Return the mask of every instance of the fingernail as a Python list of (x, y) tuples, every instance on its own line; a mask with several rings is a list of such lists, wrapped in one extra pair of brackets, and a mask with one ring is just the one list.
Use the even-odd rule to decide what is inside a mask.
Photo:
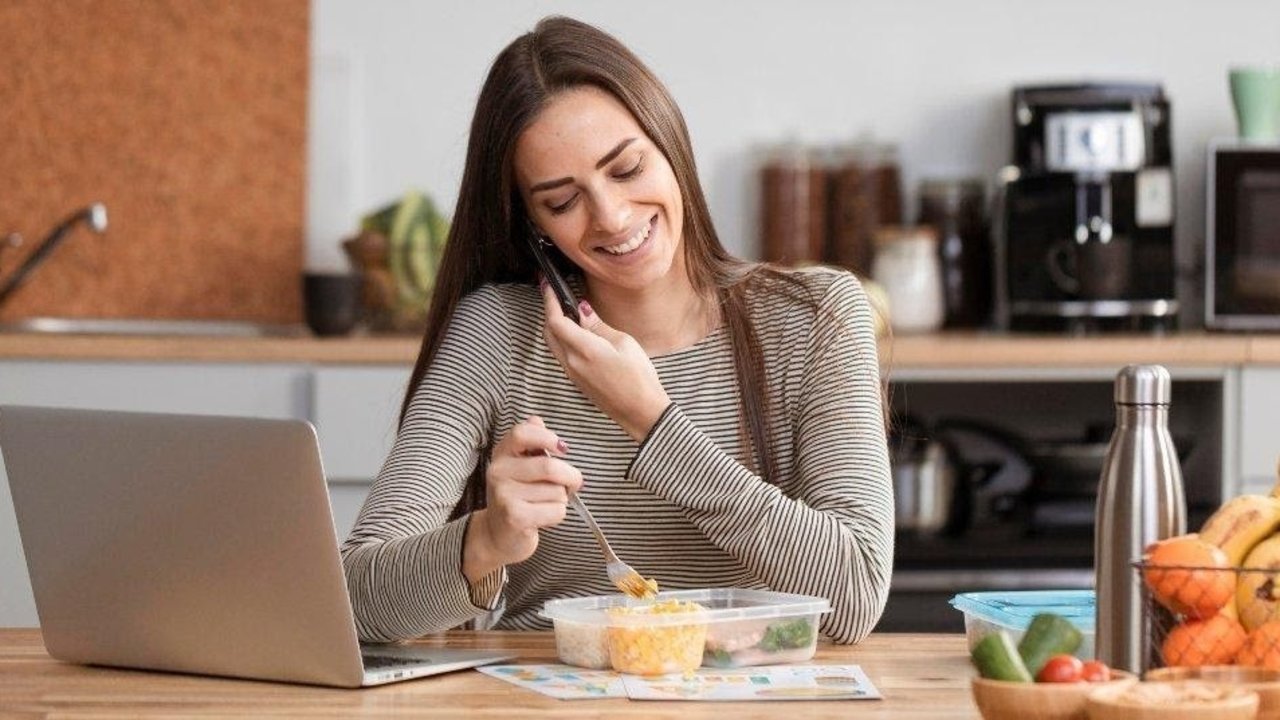
[(584, 300), (581, 300), (578, 305), (579, 311), (582, 315), (587, 316), (591, 316), (593, 312), (592, 308), (588, 301)]
[(563, 440), (557, 439), (556, 448), (559, 453), (563, 455), (567, 455), (569, 450), (568, 446)]

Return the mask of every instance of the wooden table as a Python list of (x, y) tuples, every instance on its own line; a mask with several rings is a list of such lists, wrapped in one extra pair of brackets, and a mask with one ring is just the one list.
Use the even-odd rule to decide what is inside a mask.
[[(586, 700), (555, 700), (470, 670), (361, 690), (347, 690), (67, 665), (51, 659), (46, 653), (38, 630), (0, 629), (0, 717), (56, 717), (60, 718), (236, 716), (349, 717), (500, 717), (512, 720), (527, 718), (659, 718), (734, 720), (741, 718), (888, 718), (929, 720), (979, 717), (969, 691), (970, 670), (963, 635), (879, 634), (854, 647), (820, 644), (814, 663), (859, 664), (885, 697), (882, 701), (770, 702), (732, 703), (631, 701), (624, 699)], [(430, 645), (508, 650), (519, 655), (519, 662), (555, 662), (554, 638), (550, 633), (456, 632), (422, 641)]]

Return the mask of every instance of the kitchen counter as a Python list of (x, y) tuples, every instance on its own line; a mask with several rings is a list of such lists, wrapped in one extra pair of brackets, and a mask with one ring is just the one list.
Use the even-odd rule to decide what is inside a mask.
[(146, 336), (19, 333), (0, 333), (0, 360), (11, 359), (228, 362), (241, 363), (290, 363), (301, 362), (385, 365), (411, 365), (416, 358), (421, 338), (404, 336), (354, 336), (341, 338), (295, 337)]
[[(470, 670), (361, 690), (349, 690), (75, 666), (54, 661), (46, 654), (38, 629), (2, 629), (0, 641), (0, 716), (225, 716), (364, 717), (444, 716), (545, 718), (582, 717), (638, 718), (678, 717), (683, 720), (791, 716), (810, 718), (883, 718), (931, 720), (979, 717), (969, 690), (970, 669), (963, 635), (873, 635), (856, 647), (820, 644), (814, 663), (860, 665), (885, 698), (879, 701), (769, 702), (733, 703), (705, 702), (646, 702), (617, 699), (566, 701), (546, 697)], [(454, 632), (422, 641), (426, 645), (509, 650), (518, 654), (520, 662), (555, 662), (555, 643), (551, 633)]]
[(921, 368), (973, 367), (982, 368), (1023, 367), (1064, 367), (1115, 366), (1133, 363), (1151, 363), (1185, 366), (1212, 366), (1280, 363), (1280, 336), (1191, 332), (1162, 335), (1126, 334), (1075, 337), (1070, 336), (951, 332), (937, 334), (896, 336), (881, 346), (881, 359), (892, 367)]
[[(1130, 363), (1156, 363), (1181, 366), (1213, 366), (1280, 363), (1280, 336), (1192, 332), (1163, 335), (1116, 335), (1081, 337), (954, 332), (923, 335), (899, 335), (881, 344), (881, 359), (892, 368), (1114, 367)], [(355, 336), (346, 338), (71, 335), (28, 333), (0, 333), (0, 359), (238, 362), (301, 362), (382, 365), (412, 365), (421, 343), (417, 336)]]

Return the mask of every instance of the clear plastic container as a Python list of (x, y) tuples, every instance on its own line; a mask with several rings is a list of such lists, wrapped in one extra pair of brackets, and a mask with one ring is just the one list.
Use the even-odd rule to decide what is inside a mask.
[[(825, 598), (760, 590), (720, 588), (663, 592), (655, 600), (645, 601), (619, 595), (559, 599), (546, 602), (540, 615), (553, 621), (559, 658), (564, 663), (582, 667), (648, 674), (689, 671), (698, 666), (725, 668), (808, 661), (816, 650), (819, 616), (831, 609)], [(691, 612), (651, 612), (648, 607), (668, 601), (697, 604), (702, 609)], [(609, 610), (628, 607), (623, 613)]]
[(1095, 619), (1095, 594), (1093, 590), (1046, 590), (1042, 591), (998, 591), (965, 593), (956, 595), (949, 604), (964, 613), (966, 634), (970, 651), (987, 634), (996, 630), (1006, 630), (1015, 644), (1019, 641), (1035, 615), (1042, 613), (1054, 613), (1067, 619), (1082, 633), (1083, 640), (1075, 655), (1086, 660), (1094, 658)]

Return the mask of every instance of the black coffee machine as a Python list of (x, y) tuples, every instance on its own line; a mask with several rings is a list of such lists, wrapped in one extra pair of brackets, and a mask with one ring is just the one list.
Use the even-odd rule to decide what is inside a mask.
[(1161, 87), (1153, 84), (1084, 84), (1014, 88), (1012, 95), (1014, 165), (1002, 169), (998, 182), (994, 234), (996, 250), (996, 322), (1008, 330), (1078, 332), (1171, 329), (1176, 322), (1174, 242), (1174, 189), (1170, 132), (1170, 107)]

